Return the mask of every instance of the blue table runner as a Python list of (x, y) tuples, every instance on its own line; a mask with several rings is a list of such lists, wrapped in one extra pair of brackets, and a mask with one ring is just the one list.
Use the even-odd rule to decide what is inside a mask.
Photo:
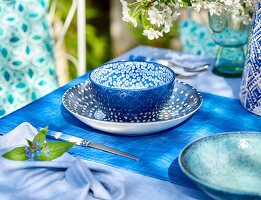
[(182, 173), (178, 165), (177, 159), (180, 152), (186, 145), (192, 141), (201, 137), (222, 132), (235, 131), (261, 131), (260, 117), (247, 111), (240, 105), (239, 100), (218, 96), (206, 93), (201, 93), (203, 97), (203, 103), (201, 108), (191, 117), (180, 125), (153, 135), (129, 137), (112, 135), (94, 129), (81, 122), (68, 112), (62, 104), (62, 96), (66, 90), (75, 85), (86, 80), (88, 74), (74, 80), (68, 84), (11, 114), (0, 119), (1, 134), (5, 134), (23, 122), (27, 121), (36, 127), (43, 127), (48, 125), (50, 130), (58, 131), (92, 141), (94, 143), (98, 143), (110, 146), (133, 154), (142, 159), (138, 162), (126, 158), (94, 149), (75, 146), (69, 151), (72, 155), (108, 165), (121, 168), (163, 180), (169, 181), (177, 184), (195, 188), (194, 184)]

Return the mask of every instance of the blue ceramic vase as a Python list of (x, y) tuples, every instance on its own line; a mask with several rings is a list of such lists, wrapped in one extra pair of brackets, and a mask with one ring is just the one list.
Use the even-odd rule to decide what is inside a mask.
[(261, 116), (261, 2), (257, 2), (256, 4), (254, 18), (253, 17), (252, 29), (250, 35), (248, 47), (248, 52), (245, 64), (240, 91), (240, 100), (242, 105), (249, 111)]

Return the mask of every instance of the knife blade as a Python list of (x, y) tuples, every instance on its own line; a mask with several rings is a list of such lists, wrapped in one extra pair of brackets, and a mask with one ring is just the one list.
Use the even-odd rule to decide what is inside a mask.
[(105, 145), (94, 143), (89, 142), (91, 141), (84, 140), (84, 139), (73, 136), (59, 132), (48, 130), (46, 137), (54, 139), (71, 142), (75, 142), (78, 146), (88, 147), (98, 149), (107, 152), (125, 157), (138, 161), (140, 160), (139, 158), (135, 156), (125, 152), (119, 150)]

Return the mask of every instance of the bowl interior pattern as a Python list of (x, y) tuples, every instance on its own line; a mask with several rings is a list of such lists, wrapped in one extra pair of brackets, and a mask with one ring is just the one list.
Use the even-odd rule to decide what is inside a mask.
[(201, 139), (187, 146), (181, 154), (180, 159), (181, 169), (182, 167), (184, 172), (196, 182), (198, 182), (203, 185), (210, 186), (213, 188), (218, 190), (239, 192), (246, 193), (252, 193), (261, 194), (261, 133), (241, 132), (231, 132), (233, 133), (218, 134)]
[[(163, 121), (170, 120), (175, 120), (185, 116), (189, 115), (197, 110), (201, 106), (202, 102), (202, 97), (198, 91), (194, 88), (187, 84), (181, 81), (177, 80), (173, 91), (171, 97), (167, 103), (163, 107), (158, 114), (150, 115), (146, 115), (134, 118), (126, 122), (133, 123), (143, 123)], [(90, 81), (85, 81), (67, 90), (63, 97), (63, 103), (66, 108), (71, 112), (76, 115), (82, 116), (91, 119), (104, 121), (111, 122), (124, 122), (123, 120), (115, 118), (111, 118), (110, 116), (106, 116), (99, 107), (99, 106), (93, 97), (90, 87)]]
[(103, 86), (111, 88), (126, 89), (146, 89), (155, 87), (163, 85), (169, 82), (174, 78), (174, 74), (172, 70), (164, 66), (155, 63), (139, 62), (126, 62), (118, 62), (106, 64), (99, 67), (93, 70), (90, 74), (90, 80), (95, 83)]

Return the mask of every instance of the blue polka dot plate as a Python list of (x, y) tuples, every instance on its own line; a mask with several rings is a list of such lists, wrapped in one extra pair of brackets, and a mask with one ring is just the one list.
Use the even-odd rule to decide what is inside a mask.
[(121, 135), (133, 135), (131, 136), (149, 134), (161, 131), (175, 126), (179, 124), (191, 116), (195, 112), (199, 109), (202, 103), (202, 96), (196, 89), (189, 85), (181, 81), (176, 80), (173, 92), (170, 99), (158, 113), (152, 117), (146, 117), (146, 115), (134, 118), (128, 121), (117, 120), (117, 118), (111, 118), (107, 116), (102, 112), (94, 98), (90, 88), (90, 82), (86, 81), (78, 84), (67, 90), (63, 96), (62, 102), (66, 109), (73, 114), (73, 115), (84, 123), (96, 129), (110, 133)]

